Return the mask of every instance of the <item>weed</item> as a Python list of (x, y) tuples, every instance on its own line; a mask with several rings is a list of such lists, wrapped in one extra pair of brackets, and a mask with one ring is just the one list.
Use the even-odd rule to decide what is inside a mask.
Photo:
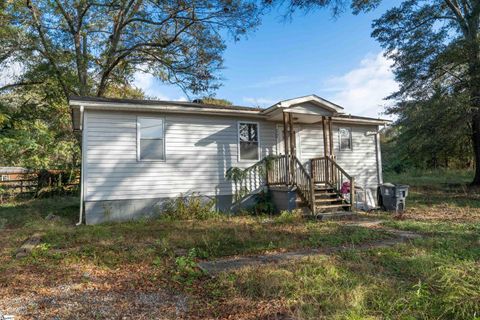
[(173, 278), (174, 280), (182, 283), (188, 285), (192, 285), (194, 281), (200, 278), (203, 274), (196, 261), (197, 257), (197, 249), (192, 248), (186, 256), (181, 256), (176, 258), (175, 261), (176, 270)]
[(279, 216), (274, 218), (275, 223), (280, 224), (289, 224), (298, 223), (302, 221), (302, 217), (299, 212), (295, 211), (289, 211), (283, 210), (285, 211), (281, 211)]
[(211, 199), (201, 196), (198, 194), (192, 194), (188, 196), (179, 195), (181, 196), (168, 201), (165, 204), (162, 216), (164, 219), (177, 220), (205, 220), (218, 217), (219, 213), (215, 211), (215, 199)]

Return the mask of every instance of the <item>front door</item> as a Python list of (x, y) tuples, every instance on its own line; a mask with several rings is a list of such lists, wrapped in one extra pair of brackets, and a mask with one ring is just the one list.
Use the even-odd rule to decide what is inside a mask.
[[(277, 125), (276, 131), (277, 135), (277, 155), (285, 154), (284, 145), (285, 147), (284, 140), (284, 130), (283, 125)], [(301, 148), (300, 129), (298, 126), (294, 126), (294, 132), (296, 144), (296, 157), (301, 160)], [(289, 139), (290, 135), (288, 135)]]

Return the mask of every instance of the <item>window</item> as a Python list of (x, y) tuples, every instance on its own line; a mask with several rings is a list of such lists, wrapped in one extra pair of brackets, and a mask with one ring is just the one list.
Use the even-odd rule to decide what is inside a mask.
[(352, 150), (352, 141), (351, 128), (339, 128), (339, 135), (340, 149), (341, 151), (346, 150)]
[(137, 159), (140, 160), (150, 161), (155, 160), (165, 160), (165, 151), (164, 128), (164, 118), (159, 118), (137, 117)]
[(0, 180), (1, 181), (9, 181), (9, 176), (7, 175), (1, 175)]
[(244, 122), (239, 124), (238, 128), (239, 132), (239, 148), (240, 160), (259, 160), (259, 146), (258, 123), (248, 123)]

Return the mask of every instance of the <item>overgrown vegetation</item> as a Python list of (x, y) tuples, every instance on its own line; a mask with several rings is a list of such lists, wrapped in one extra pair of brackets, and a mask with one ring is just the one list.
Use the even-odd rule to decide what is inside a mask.
[(183, 195), (167, 201), (160, 215), (162, 218), (174, 220), (189, 220), (193, 219), (198, 220), (205, 220), (211, 218), (218, 217), (219, 215), (215, 208), (216, 200), (211, 198), (197, 194), (191, 194), (189, 195)]
[[(78, 318), (93, 318), (92, 310), (104, 310), (92, 302), (87, 309), (75, 301), (87, 301), (90, 290), (94, 290), (96, 300), (118, 292), (128, 295), (128, 310), (119, 302), (108, 304), (109, 314), (134, 312), (147, 317), (159, 310), (169, 318), (179, 318), (175, 313), (170, 314), (162, 303), (145, 307), (145, 299), (152, 292), (161, 292), (163, 301), (179, 296), (188, 296), (186, 318), (244, 318), (293, 317), (299, 319), (474, 319), (479, 316), (480, 298), (479, 268), (480, 254), (480, 194), (461, 186), (469, 177), (465, 175), (450, 174), (448, 184), (434, 172), (429, 176), (405, 181), (412, 186), (407, 202), (407, 211), (400, 221), (385, 213), (365, 214), (365, 218), (385, 218), (385, 227), (419, 233), (425, 237), (389, 248), (351, 249), (294, 262), (247, 268), (221, 274), (212, 280), (198, 268), (198, 262), (203, 259), (310, 248), (325, 248), (367, 243), (373, 240), (389, 239), (392, 235), (374, 228), (352, 227), (342, 222), (306, 221), (297, 213), (283, 212), (278, 216), (217, 216), (204, 220), (185, 213), (186, 220), (157, 218), (123, 223), (73, 227), (78, 211), (78, 198), (39, 199), (0, 206), (0, 275), (0, 304), (0, 309), (26, 297), (30, 301), (43, 301), (41, 307), (33, 305), (23, 315), (75, 313)], [(14, 250), (33, 232), (43, 233), (42, 242), (29, 257), (19, 261), (13, 258)], [(63, 290), (67, 285), (75, 288), (66, 296)], [(49, 213), (58, 217), (51, 220), (44, 219)]]

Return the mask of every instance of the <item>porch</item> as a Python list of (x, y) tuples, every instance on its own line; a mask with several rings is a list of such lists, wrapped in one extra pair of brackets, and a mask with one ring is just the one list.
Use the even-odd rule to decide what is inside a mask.
[[(308, 207), (309, 211), (314, 214), (326, 211), (332, 211), (345, 210), (354, 211), (355, 187), (355, 179), (343, 168), (335, 160), (332, 124), (332, 118), (343, 113), (342, 108), (322, 99), (307, 97), (282, 102), (266, 110), (267, 120), (278, 123), (277, 136), (281, 135), (282, 141), (277, 140), (277, 156), (268, 156), (247, 170), (247, 179), (252, 178), (249, 174), (253, 174), (253, 179), (258, 182), (257, 170), (264, 171), (266, 179), (262, 183), (270, 189), (288, 192), (295, 191), (304, 206)], [(322, 127), (323, 145), (318, 145), (318, 153), (324, 156), (305, 159), (300, 159), (297, 155), (298, 131), (296, 127), (300, 125), (310, 125)]]

